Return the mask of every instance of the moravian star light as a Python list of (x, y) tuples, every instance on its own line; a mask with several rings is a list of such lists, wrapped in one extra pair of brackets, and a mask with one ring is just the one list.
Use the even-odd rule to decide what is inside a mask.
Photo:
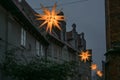
[(95, 73), (100, 77), (104, 76), (103, 75), (103, 73), (99, 70)]
[(43, 14), (36, 14), (37, 18), (38, 16), (37, 20), (45, 21), (39, 26), (42, 27), (46, 24), (47, 24), (46, 28), (46, 32), (47, 31), (51, 33), (53, 27), (55, 27), (59, 29), (60, 31), (61, 29), (61, 28), (59, 24), (59, 21), (63, 21), (64, 20), (64, 16), (62, 15), (57, 15), (61, 12), (60, 11), (56, 11), (56, 4), (53, 5), (55, 6), (53, 6), (51, 11), (43, 6), (41, 5), (43, 12)]
[(82, 51), (82, 52), (79, 56), (81, 57), (81, 61), (87, 62), (85, 61), (89, 60), (90, 55), (91, 56), (89, 53), (89, 51)]
[(92, 64), (91, 67), (92, 70), (96, 70), (97, 69), (97, 65), (96, 64)]

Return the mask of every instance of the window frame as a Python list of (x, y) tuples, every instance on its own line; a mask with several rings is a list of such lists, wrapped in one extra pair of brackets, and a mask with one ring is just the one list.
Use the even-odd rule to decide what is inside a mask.
[(26, 32), (22, 27), (21, 30), (21, 44), (20, 42), (21, 46), (25, 47), (26, 45)]

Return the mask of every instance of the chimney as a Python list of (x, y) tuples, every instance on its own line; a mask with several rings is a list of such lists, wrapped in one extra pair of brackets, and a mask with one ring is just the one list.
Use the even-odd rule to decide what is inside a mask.
[(82, 32), (81, 35), (84, 40), (84, 32)]
[(76, 24), (74, 22), (72, 25), (73, 29), (73, 31), (76, 31)]

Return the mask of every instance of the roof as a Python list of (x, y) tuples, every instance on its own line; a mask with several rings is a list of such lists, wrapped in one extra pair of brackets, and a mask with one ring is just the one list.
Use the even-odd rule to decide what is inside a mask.
[(27, 16), (27, 17), (30, 21), (32, 23), (37, 27), (38, 27), (40, 31), (44, 31), (42, 29), (44, 28), (39, 28), (39, 27), (42, 22), (42, 21), (37, 20), (37, 16), (35, 16), (35, 14), (39, 14), (38, 13), (34, 11), (28, 3), (24, 0), (20, 3), (22, 4), (20, 4), (24, 11)]
[(65, 44), (63, 41), (56, 37), (52, 34), (47, 33), (46, 38), (47, 36), (47, 39), (51, 42), (52, 40), (52, 42), (61, 46), (64, 46)]

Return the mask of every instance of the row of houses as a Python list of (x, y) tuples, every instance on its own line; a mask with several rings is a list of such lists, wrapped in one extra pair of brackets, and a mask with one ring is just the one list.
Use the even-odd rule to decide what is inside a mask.
[[(67, 61), (76, 61), (80, 65), (78, 68), (80, 72), (80, 73), (76, 79), (73, 80), (91, 80), (91, 69), (90, 71), (91, 60), (86, 62), (86, 63), (81, 62), (79, 56), (78, 56), (81, 50), (86, 50), (86, 41), (84, 38), (84, 34), (83, 32), (79, 34), (78, 33), (76, 30), (76, 24), (73, 24), (72, 26), (72, 30), (68, 32), (66, 32), (66, 23), (65, 21), (61, 21), (60, 24), (62, 31), (60, 31), (55, 28), (53, 30), (51, 34), (46, 32), (45, 29), (45, 27), (41, 28), (39, 28), (39, 25), (43, 22), (41, 21), (37, 21), (36, 18), (35, 14), (37, 14), (28, 4), (25, 0), (21, 0), (21, 2), (18, 1), (20, 0), (4, 0), (2, 1), (0, 0), (0, 60), (1, 58), (0, 62), (2, 61), (4, 54), (4, 52), (10, 49), (16, 48), (18, 49), (17, 54), (20, 55), (24, 55), (25, 61), (29, 61), (31, 58), (36, 56), (41, 58), (41, 57), (60, 63)], [(2, 76), (0, 76), (1, 80), (7, 80)], [(62, 12), (58, 15), (64, 15), (64, 13)]]

